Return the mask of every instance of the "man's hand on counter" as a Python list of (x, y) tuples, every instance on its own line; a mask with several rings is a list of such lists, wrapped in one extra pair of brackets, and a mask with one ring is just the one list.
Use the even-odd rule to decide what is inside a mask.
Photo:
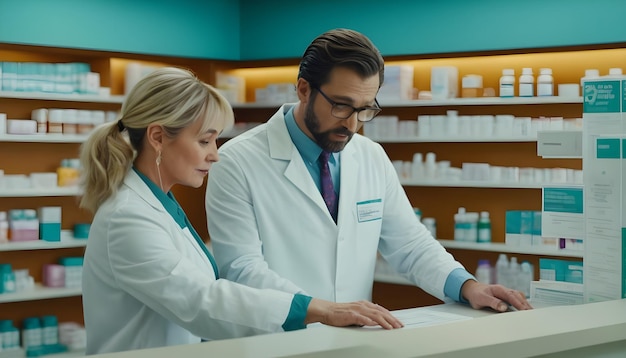
[(463, 285), (461, 289), (462, 296), (468, 301), (472, 308), (477, 309), (486, 308), (490, 308), (498, 312), (506, 312), (511, 307), (517, 310), (527, 310), (533, 308), (527, 300), (523, 292), (511, 289), (501, 285), (493, 284), (489, 285), (472, 280), (468, 280)]

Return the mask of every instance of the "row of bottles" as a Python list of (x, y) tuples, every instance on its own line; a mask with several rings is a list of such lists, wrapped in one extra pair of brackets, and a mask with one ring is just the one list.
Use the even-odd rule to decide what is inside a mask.
[[(549, 68), (541, 68), (539, 75), (537, 78), (537, 96), (554, 96), (554, 81), (552, 75), (552, 70)], [(532, 68), (523, 68), (522, 73), (519, 78), (518, 96), (523, 97), (531, 97), (535, 96), (535, 80)], [(515, 71), (512, 69), (503, 69), (501, 77), (499, 81), (500, 91), (500, 97), (514, 97), (515, 91)]]
[[(554, 79), (552, 75), (552, 69), (548, 68), (541, 68), (537, 77), (536, 94), (535, 93), (535, 79), (532, 68), (523, 68), (519, 77), (518, 92), (518, 97), (549, 96), (555, 96), (554, 85)], [(499, 97), (515, 97), (515, 87), (516, 81), (514, 69), (503, 69), (499, 82)], [(596, 69), (586, 69), (585, 76), (581, 78), (581, 82), (586, 79), (599, 77), (599, 71)], [(609, 68), (609, 76), (622, 76), (622, 68)], [(562, 92), (558, 95), (564, 95)], [(561, 91), (560, 86), (558, 91)]]
[(526, 297), (530, 297), (530, 284), (534, 279), (534, 269), (532, 264), (527, 261), (518, 262), (517, 257), (513, 257), (509, 260), (506, 254), (501, 253), (496, 263), (495, 267), (492, 267), (490, 261), (485, 259), (479, 261), (475, 276), (479, 282), (490, 284), (499, 284), (514, 289), (518, 290), (524, 293)]
[(486, 243), (491, 241), (491, 223), (488, 211), (481, 211), (480, 214), (476, 212), (466, 212), (465, 207), (459, 207), (458, 211), (454, 216), (454, 241), (477, 242)]
[[(460, 207), (458, 212), (455, 216), (454, 236), (454, 240), (458, 241), (477, 242), (491, 242), (491, 224), (489, 216), (489, 212), (485, 211), (480, 212), (480, 214), (475, 212), (466, 212), (464, 207)], [(435, 218), (429, 217), (422, 217), (421, 209), (414, 207), (413, 209), (416, 216), (425, 226), (432, 235), (433, 237), (437, 238), (436, 229), (436, 222)]]
[[(2, 319), (0, 322), (0, 356), (13, 356), (9, 352), (23, 351), (24, 355), (16, 354), (19, 356), (35, 357), (67, 351), (67, 347), (59, 343), (59, 330), (57, 317), (53, 315), (47, 315), (40, 317), (28, 317), (23, 320), (21, 332), (15, 327), (12, 320)], [(20, 348), (20, 340), (22, 344)]]

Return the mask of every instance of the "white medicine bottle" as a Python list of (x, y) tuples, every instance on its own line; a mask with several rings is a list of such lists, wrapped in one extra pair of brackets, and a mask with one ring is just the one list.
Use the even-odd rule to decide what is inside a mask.
[(477, 242), (478, 240), (477, 235), (478, 237), (478, 229), (479, 213), (475, 212), (467, 212), (465, 215), (466, 222), (465, 227), (465, 241), (470, 242)]
[(56, 316), (52, 315), (46, 315), (41, 317), (42, 325), (42, 345), (47, 346), (54, 346), (59, 343), (59, 339), (58, 320)]
[(597, 69), (587, 69), (585, 70), (585, 74), (581, 79), (581, 86), (582, 86), (584, 81), (592, 79), (596, 79), (599, 78), (599, 70)]
[(478, 233), (478, 237), (477, 241), (480, 243), (484, 243), (491, 242), (491, 224), (489, 214), (490, 213), (486, 211), (481, 211), (480, 216), (477, 226)]
[(516, 257), (511, 257), (509, 262), (508, 281), (508, 287), (513, 289), (520, 290), (521, 282), (521, 274), (521, 267)]
[(523, 68), (522, 73), (519, 79), (519, 97), (534, 97), (534, 79), (533, 72), (532, 68)]
[(527, 298), (530, 297), (530, 285), (534, 278), (533, 267), (528, 261), (524, 261), (521, 263), (520, 284), (519, 290), (523, 292)]
[(541, 68), (540, 73), (537, 79), (537, 96), (554, 96), (554, 84), (553, 80), (552, 71), (550, 68)]
[(480, 282), (482, 283), (489, 284), (493, 283), (492, 276), (492, 268), (489, 260), (487, 259), (483, 259), (479, 260), (475, 275), (476, 279)]
[(428, 152), (425, 157), (424, 170), (425, 179), (428, 180), (433, 180), (436, 178), (437, 174), (436, 169), (437, 169), (436, 164), (436, 154), (433, 152)]
[(28, 357), (42, 355), (35, 353), (40, 353), (42, 349), (42, 329), (40, 319), (37, 317), (30, 317), (24, 319), (22, 325), (23, 325), (22, 334), (22, 343), (23, 347), (26, 352)]
[(496, 283), (510, 288), (509, 277), (509, 262), (505, 253), (501, 253), (496, 263)]
[(416, 181), (424, 178), (425, 174), (424, 173), (424, 166), (423, 157), (422, 153), (414, 153), (411, 168), (411, 179)]
[(499, 97), (504, 98), (514, 97), (515, 79), (514, 73), (515, 75), (514, 69), (502, 69), (502, 75), (499, 81)]
[(466, 221), (467, 223), (466, 215), (466, 211), (464, 207), (459, 207), (458, 212), (454, 214), (454, 241), (465, 241), (466, 237)]

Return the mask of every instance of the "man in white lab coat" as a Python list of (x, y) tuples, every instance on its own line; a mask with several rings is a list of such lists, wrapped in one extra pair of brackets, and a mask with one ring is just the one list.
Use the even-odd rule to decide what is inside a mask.
[[(521, 293), (501, 286), (478, 283), (430, 234), (415, 216), (390, 160), (380, 145), (356, 133), (366, 121), (370, 120), (381, 111), (375, 98), (384, 78), (384, 63), (379, 51), (364, 35), (350, 30), (338, 29), (322, 34), (309, 45), (302, 59), (296, 87), (299, 102), (282, 106), (268, 122), (232, 139), (220, 148), (221, 161), (213, 166), (207, 186), (206, 205), (210, 236), (220, 272), (229, 279), (258, 288), (272, 288), (294, 293), (303, 293), (337, 302), (370, 300), (377, 250), (396, 271), (438, 299), (448, 297), (459, 302), (468, 302), (475, 308), (488, 307), (505, 312), (508, 303), (519, 309), (532, 308)], [(327, 165), (317, 160), (323, 152), (330, 153)]]

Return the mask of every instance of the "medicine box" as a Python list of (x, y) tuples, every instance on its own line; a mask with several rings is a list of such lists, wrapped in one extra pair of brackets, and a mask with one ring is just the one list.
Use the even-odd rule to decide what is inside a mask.
[(37, 133), (37, 122), (29, 119), (6, 119), (6, 134), (33, 134)]
[(43, 264), (43, 272), (42, 276), (43, 280), (43, 285), (47, 287), (65, 287), (65, 266), (58, 264)]
[(540, 266), (540, 280), (559, 281), (577, 283), (583, 283), (583, 262), (579, 261), (565, 260), (554, 259), (540, 258), (539, 262)]
[(537, 154), (542, 157), (547, 158), (578, 158), (582, 157), (582, 131), (549, 130), (551, 131), (537, 131)]
[(66, 288), (81, 287), (82, 284), (83, 258), (84, 257), (63, 257), (59, 259), (59, 264), (63, 266), (65, 270), (64, 285)]
[(32, 209), (11, 209), (9, 212), (9, 235), (11, 241), (30, 241), (39, 239), (39, 222), (37, 216), (36, 211)]
[(533, 211), (533, 220), (531, 233), (532, 235), (531, 243), (533, 246), (542, 245), (545, 243), (542, 239), (542, 212), (540, 211)]
[(433, 100), (440, 100), (454, 98), (458, 96), (459, 79), (458, 78), (458, 69), (453, 66), (437, 66), (431, 68), (431, 92)]
[(513, 246), (532, 246), (534, 212), (526, 210), (512, 210), (506, 211), (505, 218), (505, 225), (506, 229), (505, 234), (505, 244)]
[(39, 236), (40, 240), (49, 241), (60, 241), (61, 227), (61, 207), (41, 207), (38, 209), (39, 227)]
[(390, 65), (385, 67), (385, 74), (384, 82), (379, 91), (377, 98), (380, 100), (411, 100), (413, 92), (414, 70), (412, 66), (406, 65)]

